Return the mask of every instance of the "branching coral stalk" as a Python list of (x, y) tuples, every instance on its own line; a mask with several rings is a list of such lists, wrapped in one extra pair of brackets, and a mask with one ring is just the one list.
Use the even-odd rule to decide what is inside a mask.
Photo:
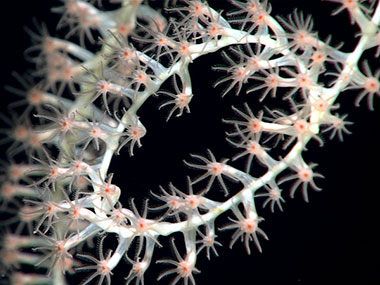
[[(30, 133), (24, 129), (6, 132), (13, 135), (14, 141), (8, 155), (18, 159), (22, 150), (37, 157), (28, 162), (22, 178), (17, 179), (10, 184), (3, 182), (1, 199), (17, 206), (26, 189), (37, 188), (36, 195), (25, 201), (25, 216), (40, 236), (30, 239), (30, 246), (37, 247), (32, 259), (39, 257), (38, 251), (46, 253), (37, 264), (45, 267), (46, 259), (52, 259), (50, 271), (54, 284), (63, 284), (64, 274), (75, 266), (75, 256), (92, 261), (95, 265), (79, 267), (97, 270), (87, 279), (86, 284), (99, 275), (101, 281), (111, 282), (112, 270), (125, 258), (133, 266), (127, 277), (127, 285), (135, 278), (136, 284), (143, 283), (145, 272), (150, 265), (155, 247), (161, 247), (160, 237), (183, 233), (186, 253), (181, 255), (173, 242), (176, 261), (166, 259), (157, 261), (177, 266), (158, 277), (176, 273), (173, 283), (183, 279), (185, 283), (196, 283), (192, 274), (200, 271), (195, 267), (200, 244), (215, 251), (215, 219), (231, 209), (235, 216), (223, 230), (234, 229), (231, 245), (241, 238), (250, 254), (249, 243), (252, 239), (260, 252), (259, 239), (268, 236), (257, 226), (261, 221), (256, 206), (256, 198), (264, 195), (256, 192), (267, 188), (279, 190), (267, 196), (272, 206), (282, 200), (279, 184), (296, 179), (291, 189), (291, 196), (301, 187), (306, 202), (308, 189), (320, 190), (313, 179), (323, 177), (314, 171), (315, 164), (305, 162), (303, 154), (310, 140), (315, 139), (322, 145), (319, 135), (326, 128), (346, 133), (345, 122), (336, 113), (338, 96), (346, 89), (364, 89), (360, 96), (380, 95), (379, 72), (371, 72), (368, 63), (364, 73), (360, 71), (359, 62), (365, 51), (374, 47), (373, 42), (378, 37), (380, 18), (380, 3), (372, 3), (371, 9), (359, 3), (354, 9), (346, 7), (361, 31), (359, 40), (353, 52), (345, 53), (319, 39), (312, 31), (311, 18), (294, 12), (288, 24), (269, 15), (271, 8), (267, 1), (251, 0), (246, 2), (232, 1), (240, 10), (230, 15), (244, 14), (243, 20), (230, 20), (203, 1), (183, 1), (183, 7), (168, 9), (176, 14), (168, 23), (161, 14), (141, 1), (123, 0), (118, 10), (104, 12), (83, 0), (65, 0), (63, 6), (53, 9), (63, 14), (59, 26), (67, 25), (72, 29), (68, 36), (79, 33), (80, 45), (49, 36), (44, 27), (40, 36), (29, 31), (32, 37), (40, 43), (27, 50), (27, 55), (32, 57), (34, 50), (40, 51), (35, 60), (43, 83), (33, 97), (38, 101), (23, 115), (33, 115), (34, 128), (26, 118), (20, 125), (33, 129)], [(229, 120), (236, 131), (227, 134), (233, 146), (246, 147), (247, 154), (253, 154), (267, 172), (257, 178), (248, 167), (243, 172), (227, 160), (217, 161), (210, 151), (211, 160), (195, 155), (206, 165), (198, 166), (192, 162), (186, 163), (191, 167), (205, 171), (200, 178), (188, 179), (188, 194), (170, 184), (170, 192), (153, 195), (166, 203), (156, 209), (169, 209), (161, 215), (151, 218), (147, 201), (143, 210), (139, 211), (132, 200), (130, 209), (120, 204), (120, 196), (126, 193), (113, 183), (109, 168), (113, 157), (125, 146), (129, 147), (129, 154), (133, 155), (135, 146), (141, 147), (146, 128), (137, 113), (150, 96), (170, 93), (159, 90), (167, 80), (173, 78), (176, 92), (194, 97), (189, 65), (198, 58), (223, 49), (228, 66), (215, 68), (228, 74), (215, 85), (231, 82), (223, 96), (236, 87), (238, 93), (251, 81), (266, 76), (268, 80), (261, 80), (276, 97), (279, 89), (291, 90), (282, 98), (290, 102), (291, 108), (286, 113), (269, 109), (268, 116), (255, 116), (246, 104), (247, 113), (234, 109), (245, 121)], [(118, 237), (118, 244), (115, 250), (104, 255), (102, 247), (99, 252), (99, 259), (76, 252), (79, 246), (100, 233), (106, 234), (113, 233)], [(208, 193), (216, 176), (222, 185), (227, 198), (221, 202), (210, 199)], [(93, 41), (91, 29), (95, 29), (102, 35), (100, 51), (93, 53), (85, 48), (85, 39)], [(327, 88), (319, 78), (326, 73), (324, 66), (327, 62), (336, 64), (335, 81)], [(243, 186), (237, 193), (230, 193), (221, 177), (229, 177)], [(281, 142), (283, 155), (275, 157), (269, 144), (270, 140), (277, 140), (275, 147)], [(188, 101), (174, 102), (182, 115), (183, 108), (189, 109), (190, 98), (177, 97)], [(200, 193), (192, 189), (210, 175), (211, 181)], [(124, 107), (111, 108), (108, 101), (119, 98)], [(128, 253), (137, 240), (135, 258), (129, 258)], [(75, 100), (66, 98), (64, 90), (75, 94)], [(286, 169), (295, 173), (279, 178)], [(160, 45), (159, 54), (153, 54), (155, 44)], [(3, 257), (11, 250), (4, 245)], [(50, 246), (39, 246), (46, 239)], [(255, 93), (262, 87), (249, 89)], [(6, 264), (9, 271), (13, 269), (11, 264)], [(99, 100), (106, 106), (99, 107)]]

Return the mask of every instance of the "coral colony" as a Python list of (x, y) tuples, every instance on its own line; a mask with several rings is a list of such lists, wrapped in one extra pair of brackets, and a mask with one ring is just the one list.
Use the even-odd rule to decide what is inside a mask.
[[(155, 278), (162, 284), (194, 284), (202, 269), (196, 263), (200, 255), (212, 258), (219, 254), (222, 245), (232, 248), (241, 242), (248, 254), (262, 251), (261, 243), (269, 238), (262, 228), (264, 218), (259, 214), (263, 207), (282, 212), (286, 196), (299, 196), (308, 202), (310, 191), (321, 191), (318, 181), (323, 177), (314, 161), (309, 161), (304, 155), (310, 143), (322, 146), (330, 139), (343, 140), (351, 124), (337, 102), (338, 96), (348, 89), (356, 91), (355, 105), (366, 105), (372, 111), (380, 94), (380, 69), (373, 68), (372, 61), (378, 60), (380, 53), (380, 4), (375, 0), (330, 0), (336, 7), (332, 14), (345, 13), (359, 30), (356, 47), (350, 52), (341, 52), (341, 45), (332, 44), (331, 38), (320, 38), (314, 26), (312, 17), (297, 9), (288, 16), (272, 15), (272, 4), (266, 0), (228, 0), (225, 10), (213, 9), (212, 1), (182, 0), (153, 1), (131, 0), (61, 0), (50, 10), (58, 19), (58, 38), (45, 25), (38, 22), (26, 29), (33, 43), (25, 52), (25, 57), (35, 65), (36, 71), (28, 75), (15, 74), (18, 84), (7, 87), (8, 92), (18, 95), (8, 107), (12, 115), (2, 115), (2, 121), (10, 126), (1, 129), (2, 143), (6, 148), (6, 159), (2, 161), (0, 197), (1, 211), (9, 219), (1, 243), (1, 273), (6, 284), (69, 284), (71, 276), (82, 275), (82, 284), (109, 284), (118, 278), (115, 272), (119, 266), (124, 268), (123, 284), (143, 284), (152, 266), (162, 269)], [(262, 108), (258, 110), (248, 103), (232, 106), (231, 117), (224, 119), (227, 141), (235, 151), (226, 159), (218, 158), (208, 145), (203, 154), (192, 154), (185, 158), (185, 165), (197, 174), (184, 177), (186, 187), (178, 187), (171, 183), (155, 187), (142, 205), (133, 198), (133, 194), (115, 183), (117, 177), (128, 179), (128, 172), (109, 171), (112, 159), (119, 155), (126, 160), (137, 157), (144, 151), (143, 143), (149, 130), (144, 122), (155, 119), (139, 112), (151, 97), (169, 123), (181, 116), (190, 116), (191, 105), (200, 94), (193, 92), (191, 67), (197, 58), (212, 53), (221, 53), (222, 64), (211, 67), (220, 77), (214, 84), (214, 91), (225, 97), (238, 95), (243, 100), (247, 96), (255, 97)], [(274, 108), (264, 105), (268, 101), (279, 101), (282, 108)], [(217, 235), (230, 235), (230, 241), (225, 244)], [(104, 247), (110, 237), (114, 240), (113, 247)], [(218, 222), (218, 216), (225, 216), (225, 222)], [(158, 251), (162, 248), (170, 249), (164, 254)], [(364, 52), (373, 53), (364, 58)]]

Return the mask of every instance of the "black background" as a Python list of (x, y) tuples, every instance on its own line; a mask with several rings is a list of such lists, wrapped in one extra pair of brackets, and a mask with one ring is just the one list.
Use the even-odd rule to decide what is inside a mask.
[[(233, 278), (237, 284), (334, 284), (354, 283), (359, 284), (380, 284), (379, 269), (379, 184), (380, 135), (379, 124), (380, 98), (375, 98), (375, 111), (369, 111), (364, 100), (359, 108), (354, 107), (355, 92), (344, 92), (340, 98), (341, 113), (349, 113), (348, 120), (355, 122), (350, 128), (353, 134), (345, 137), (343, 144), (336, 139), (332, 141), (325, 137), (325, 145), (321, 148), (312, 142), (306, 155), (308, 161), (318, 163), (316, 170), (327, 178), (316, 182), (324, 190), (318, 193), (310, 191), (310, 203), (305, 203), (298, 190), (293, 200), (284, 188), (285, 198), (284, 212), (277, 211), (273, 214), (267, 209), (258, 208), (259, 214), (266, 219), (260, 225), (269, 237), (270, 241), (260, 240), (263, 250), (261, 254), (251, 245), (252, 255), (248, 256), (242, 243), (237, 242), (232, 250), (228, 249), (231, 232), (219, 232), (219, 239), (224, 248), (218, 248), (219, 256), (207, 261), (204, 254), (199, 255), (197, 268), (203, 272), (195, 277), (198, 284), (229, 284)], [(152, 98), (140, 109), (139, 116), (149, 132), (142, 140), (143, 147), (135, 151), (135, 156), (130, 158), (126, 150), (117, 157), (110, 171), (115, 173), (114, 181), (122, 188), (123, 202), (126, 206), (129, 197), (136, 197), (137, 204), (141, 205), (144, 197), (149, 197), (149, 190), (158, 191), (158, 185), (166, 186), (170, 180), (181, 189), (186, 189), (186, 175), (193, 177), (200, 174), (185, 167), (182, 160), (189, 159), (189, 153), (205, 154), (207, 148), (211, 149), (218, 159), (231, 157), (234, 150), (224, 139), (227, 126), (221, 122), (222, 118), (232, 117), (231, 104), (241, 108), (244, 101), (255, 103), (255, 110), (261, 109), (256, 100), (245, 94), (235, 97), (232, 93), (223, 98), (219, 96), (225, 85), (213, 89), (212, 85), (222, 74), (212, 71), (210, 66), (224, 62), (220, 56), (211, 56), (195, 61), (191, 68), (194, 97), (190, 106), (192, 112), (179, 118), (173, 117), (167, 124), (165, 120), (168, 110), (156, 110), (161, 100)], [(1, 8), (1, 31), (0, 82), (1, 86), (17, 82), (11, 77), (11, 71), (15, 70), (21, 73), (30, 66), (23, 58), (23, 52), (30, 42), (22, 27), (31, 25), (33, 17), (47, 22), (52, 32), (58, 16), (49, 14), (49, 8), (58, 2), (39, 0), (35, 1), (3, 1)], [(330, 2), (297, 0), (287, 1), (271, 1), (274, 15), (287, 15), (295, 8), (314, 15), (314, 28), (322, 38), (332, 33), (334, 43), (344, 42), (344, 50), (349, 51), (355, 45), (357, 29), (350, 25), (346, 12), (334, 17), (329, 16), (336, 5)], [(156, 275), (165, 268), (161, 265), (152, 264), (146, 276), (146, 284), (155, 284)], [(168, 239), (163, 238), (164, 249), (157, 250), (154, 260), (171, 256)], [(121, 281), (130, 267), (123, 261), (115, 270), (114, 280)], [(0, 90), (1, 111), (5, 112), (7, 103), (13, 100), (5, 90)], [(211, 6), (226, 9), (226, 1), (212, 1)], [(226, 223), (229, 213), (217, 220), (218, 228)], [(372, 64), (380, 60), (373, 57), (373, 51), (365, 56)], [(157, 284), (168, 284), (171, 279), (166, 278)], [(73, 280), (72, 284), (79, 283)], [(178, 236), (177, 243), (181, 240)]]

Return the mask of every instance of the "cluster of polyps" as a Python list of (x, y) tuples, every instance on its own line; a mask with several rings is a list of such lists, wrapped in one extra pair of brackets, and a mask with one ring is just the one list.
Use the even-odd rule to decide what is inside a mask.
[[(10, 128), (3, 131), (7, 137), (9, 163), (5, 163), (1, 187), (1, 201), (9, 215), (18, 209), (21, 214), (13, 219), (18, 224), (9, 228), (1, 250), (2, 263), (15, 283), (27, 284), (33, 282), (62, 284), (64, 274), (78, 270), (95, 270), (84, 283), (100, 276), (99, 282), (111, 283), (112, 270), (125, 258), (131, 266), (126, 282), (143, 283), (145, 271), (150, 267), (155, 247), (161, 247), (160, 237), (179, 232), (183, 234), (186, 252), (183, 257), (172, 240), (176, 260), (165, 259), (157, 261), (175, 266), (160, 275), (158, 279), (176, 273), (173, 284), (182, 279), (186, 283), (196, 283), (192, 274), (200, 271), (195, 267), (198, 254), (205, 249), (209, 259), (211, 249), (216, 254), (217, 237), (215, 223), (216, 217), (231, 209), (234, 215), (222, 230), (234, 230), (230, 246), (240, 239), (250, 254), (250, 240), (261, 251), (259, 238), (268, 238), (258, 224), (263, 221), (256, 210), (256, 198), (265, 196), (264, 206), (270, 204), (273, 212), (276, 206), (281, 210), (283, 183), (293, 181), (290, 191), (292, 197), (299, 188), (308, 202), (308, 189), (320, 190), (314, 180), (323, 176), (314, 170), (317, 164), (305, 162), (302, 154), (311, 138), (324, 145), (319, 133), (332, 131), (330, 137), (347, 133), (345, 117), (337, 113), (339, 106), (335, 103), (340, 93), (347, 89), (361, 89), (356, 105), (365, 97), (373, 110), (373, 97), (380, 94), (379, 71), (372, 72), (368, 61), (364, 61), (363, 72), (358, 64), (363, 52), (378, 47), (375, 55), (379, 57), (379, 39), (380, 5), (373, 1), (336, 1), (340, 6), (336, 13), (346, 9), (361, 32), (359, 41), (353, 53), (344, 53), (320, 39), (314, 31), (311, 17), (295, 12), (286, 19), (271, 17), (271, 5), (265, 0), (230, 1), (237, 10), (229, 13), (219, 13), (203, 1), (182, 0), (179, 7), (166, 10), (173, 15), (168, 22), (157, 10), (133, 0), (114, 1), (122, 4), (118, 10), (103, 11), (84, 0), (64, 0), (62, 6), (52, 10), (63, 14), (58, 27), (69, 27), (68, 37), (78, 34), (80, 45), (50, 35), (44, 25), (38, 33), (28, 30), (35, 44), (25, 52), (36, 63), (38, 84), (26, 77), (17, 76), (23, 88), (8, 88), (25, 98), (11, 105), (12, 111), (25, 108), (15, 122), (9, 121)], [(255, 115), (247, 103), (244, 110), (233, 108), (240, 118), (225, 121), (235, 129), (227, 134), (229, 143), (244, 151), (231, 156), (232, 161), (247, 157), (246, 168), (242, 171), (232, 166), (228, 160), (218, 161), (210, 150), (207, 157), (192, 154), (193, 161), (186, 161), (187, 165), (203, 172), (198, 178), (188, 180), (188, 192), (180, 190), (173, 185), (152, 195), (163, 204), (153, 209), (162, 211), (157, 218), (148, 218), (148, 201), (140, 212), (132, 200), (130, 209), (120, 203), (121, 188), (112, 183), (113, 174), (107, 173), (112, 157), (127, 145), (131, 157), (136, 146), (141, 147), (146, 130), (142, 121), (151, 119), (137, 116), (138, 110), (150, 96), (167, 97), (160, 107), (172, 104), (168, 119), (174, 114), (181, 116), (184, 110), (190, 112), (190, 103), (194, 96), (188, 67), (196, 58), (230, 46), (229, 52), (222, 51), (228, 65), (214, 68), (228, 74), (214, 85), (229, 83), (222, 96), (235, 89), (236, 95), (253, 80), (260, 84), (248, 87), (247, 93), (259, 93), (260, 102), (269, 94), (290, 103), (289, 111), (267, 110)], [(115, 250), (104, 253), (100, 242), (99, 259), (79, 252), (79, 245), (102, 233), (115, 233), (119, 242)], [(85, 48), (86, 41), (93, 42), (92, 30), (99, 31), (101, 49), (95, 53)], [(35, 264), (52, 276), (22, 274), (23, 265)], [(215, 180), (224, 191), (225, 201), (214, 201), (209, 195)], [(231, 194), (224, 176), (241, 183), (242, 189), (237, 194)], [(252, 174), (251, 165), (255, 158), (266, 171), (259, 179)], [(168, 78), (174, 81), (174, 93), (159, 90)], [(337, 77), (328, 87), (318, 77), (327, 73)], [(272, 151), (273, 145), (281, 147), (285, 154), (277, 158)], [(205, 180), (209, 180), (200, 192), (194, 193), (193, 185), (199, 186)], [(134, 258), (129, 257), (128, 250), (138, 240)], [(286, 95), (280, 96), (279, 89), (287, 90)], [(281, 174), (287, 169), (292, 173), (286, 175)], [(335, 66), (335, 70), (327, 70), (327, 66)], [(25, 248), (35, 249), (25, 253)]]

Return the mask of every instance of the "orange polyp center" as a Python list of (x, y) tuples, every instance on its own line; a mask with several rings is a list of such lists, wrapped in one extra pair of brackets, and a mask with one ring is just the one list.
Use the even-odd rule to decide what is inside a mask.
[(73, 214), (74, 216), (78, 216), (79, 212), (78, 209), (74, 209)]
[(309, 169), (301, 169), (298, 174), (299, 178), (303, 181), (305, 182), (309, 182), (312, 178), (312, 171)]
[(256, 225), (255, 221), (248, 219), (246, 219), (245, 222), (246, 228), (248, 232), (252, 233), (252, 232), (256, 231)]
[(121, 25), (120, 27), (119, 25), (119, 30), (120, 34), (123, 34), (121, 35), (126, 36), (128, 33), (128, 29), (125, 25)]
[(40, 93), (36, 92), (33, 92), (30, 97), (30, 101), (35, 104), (40, 102), (41, 98)]
[(142, 73), (138, 75), (138, 79), (142, 82), (144, 82), (146, 78), (145, 75), (146, 74), (142, 74)]
[(191, 267), (188, 263), (187, 261), (183, 261), (179, 263), (179, 265), (181, 269), (181, 270), (185, 276), (187, 276), (191, 274)]
[(373, 78), (368, 78), (370, 79), (367, 79), (366, 85), (366, 89), (370, 92), (377, 92), (379, 88), (379, 82), (377, 82), (377, 80)]
[(312, 59), (314, 63), (321, 64), (325, 61), (325, 55), (322, 53), (318, 51), (317, 51), (312, 55)]
[(14, 167), (11, 171), (12, 177), (17, 178), (21, 176), (22, 174), (23, 173), (19, 170), (21, 169), (15, 168)]
[(273, 88), (274, 87), (278, 85), (278, 79), (275, 75), (271, 75), (270, 80), (270, 84)]
[(102, 272), (108, 272), (108, 266), (106, 264), (102, 264), (101, 268), (102, 270)]
[(254, 122), (253, 120), (252, 127), (253, 131), (256, 132), (260, 131), (261, 127), (261, 126), (260, 122), (259, 122), (255, 120)]
[(189, 267), (186, 265), (184, 265), (183, 268), (184, 272), (187, 273), (189, 272)]
[(355, 7), (356, 1), (354, 0), (346, 0), (345, 3), (345, 4), (347, 7), (353, 9), (351, 8)]
[(307, 130), (307, 123), (305, 121), (301, 120), (297, 121), (296, 120), (294, 127), (297, 132), (301, 133), (305, 133)]
[(65, 76), (67, 77), (71, 77), (72, 73), (72, 72), (71, 68), (66, 68), (65, 71)]
[(60, 252), (64, 251), (64, 247), (63, 243), (59, 243), (57, 246), (57, 250)]
[(261, 14), (257, 17), (258, 21), (257, 21), (259, 25), (264, 25), (265, 23), (265, 21), (266, 15), (263, 13)]
[(194, 197), (189, 197), (189, 203), (190, 205), (194, 210), (197, 206), (198, 208), (199, 203), (199, 199), (198, 201), (197, 197), (196, 197), (192, 196)]
[(222, 168), (221, 165), (215, 163), (215, 164), (212, 165), (212, 169), (215, 174), (218, 175), (222, 172)]
[(139, 228), (143, 231), (146, 231), (147, 227), (145, 223), (146, 222), (141, 221), (139, 224)]
[(13, 196), (13, 195), (15, 192), (15, 187), (9, 183), (7, 183), (1, 188), (3, 188), (2, 191), (3, 192), (2, 195), (8, 198)]
[(25, 127), (23, 126), (19, 126), (18, 128), (17, 126), (16, 133), (16, 134), (19, 139), (22, 139), (26, 138), (28, 133)]
[(172, 199), (171, 204), (174, 209), (178, 209), (180, 206), (180, 202), (176, 201), (177, 200), (173, 200)]

